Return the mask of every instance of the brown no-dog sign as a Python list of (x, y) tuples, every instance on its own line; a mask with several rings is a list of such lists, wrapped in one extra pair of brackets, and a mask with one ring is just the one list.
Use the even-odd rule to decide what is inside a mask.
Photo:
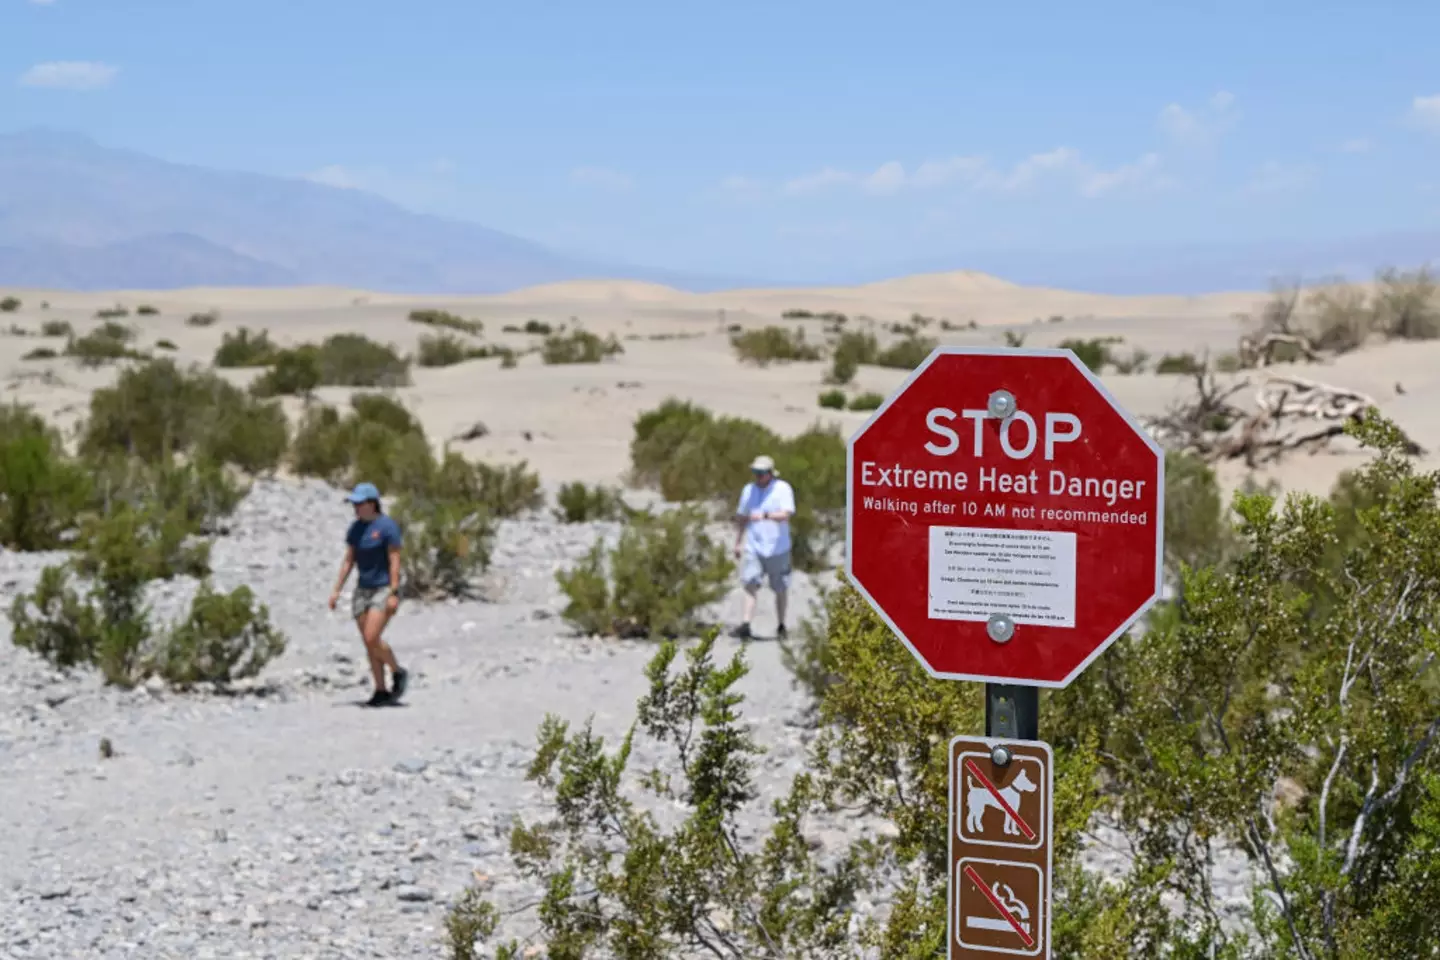
[[(951, 867), (948, 958), (1050, 957), (1052, 789), (1052, 753), (1045, 742), (959, 736), (950, 742), (950, 853)], [(996, 747), (1003, 748), (1006, 764), (997, 763)]]

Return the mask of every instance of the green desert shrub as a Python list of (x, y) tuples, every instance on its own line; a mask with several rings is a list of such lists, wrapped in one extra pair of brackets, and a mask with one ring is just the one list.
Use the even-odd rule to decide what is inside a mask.
[(1114, 337), (1084, 339), (1065, 339), (1058, 344), (1059, 349), (1068, 349), (1090, 370), (1097, 374), (1102, 373), (1104, 367), (1112, 363), (1111, 346), (1120, 340)]
[(1156, 363), (1155, 370), (1156, 374), (1176, 374), (1185, 375), (1199, 373), (1204, 369), (1204, 364), (1189, 352), (1178, 354), (1166, 354)]
[(826, 382), (841, 385), (851, 383), (860, 365), (874, 365), (880, 353), (878, 342), (872, 333), (860, 331), (846, 331), (839, 336), (832, 351), (832, 366), (826, 377)]
[(148, 316), (158, 315), (160, 313), (159, 309), (149, 304), (142, 304), (137, 307), (136, 312), (137, 315)]
[(133, 335), (129, 328), (117, 323), (107, 323), (80, 337), (70, 336), (64, 354), (76, 358), (83, 366), (96, 367), (116, 360), (135, 358), (140, 356), (130, 345)]
[(212, 535), (225, 532), (225, 521), (243, 498), (245, 489), (222, 464), (200, 457), (186, 459), (168, 458), (155, 462), (146, 462), (133, 457), (114, 453), (84, 462), (92, 477), (92, 508), (98, 514), (107, 515), (126, 507), (138, 511), (158, 511), (177, 518), (184, 530), (196, 535)]
[(378, 343), (361, 334), (332, 334), (319, 347), (320, 384), (324, 386), (369, 387), (391, 388), (409, 385), (409, 361), (400, 357), (391, 346)]
[(242, 586), (225, 595), (203, 581), (185, 618), (168, 631), (154, 632), (150, 612), (140, 601), (143, 584), (126, 565), (130, 558), (115, 557), (112, 566), (101, 570), (85, 594), (76, 587), (70, 565), (53, 565), (44, 569), (35, 591), (15, 597), (10, 610), (14, 645), (35, 652), (59, 669), (98, 666), (107, 683), (128, 688), (155, 674), (183, 689), (199, 682), (225, 683), (256, 674), (287, 647), (283, 635), (270, 624), (267, 607), (257, 603), (249, 587)]
[(112, 307), (96, 310), (95, 317), (99, 319), (109, 320), (113, 320), (129, 316), (129, 310), (124, 306), (118, 304)]
[(172, 352), (178, 350), (178, 346), (172, 341), (168, 339), (162, 338), (156, 341), (155, 345), (156, 349), (168, 351)]
[(577, 329), (565, 334), (556, 334), (545, 337), (541, 351), (542, 360), (546, 364), (600, 363), (605, 358), (623, 353), (623, 348), (613, 333), (604, 339), (591, 332)]
[(510, 518), (543, 507), (544, 497), (539, 476), (524, 461), (499, 465), (467, 460), (455, 451), (447, 451), (437, 469), (432, 485), (432, 495), (438, 498), (455, 500), (476, 505), (494, 518)]
[(12, 642), (19, 648), (29, 650), (62, 671), (94, 663), (104, 630), (100, 611), (72, 588), (70, 567), (50, 564), (43, 569), (36, 588), (31, 593), (16, 595), (8, 612), (12, 625)]
[(222, 684), (257, 676), (267, 664), (284, 653), (287, 645), (284, 635), (271, 624), (268, 607), (259, 601), (249, 587), (242, 585), (227, 594), (215, 591), (208, 581), (203, 581), (192, 601), (187, 617), (169, 631), (148, 662), (146, 672), (153, 672), (181, 690), (203, 682)]
[(706, 514), (694, 508), (681, 508), (656, 515), (636, 514), (624, 528), (617, 545), (609, 550), (601, 538), (573, 569), (557, 573), (557, 582), (568, 600), (561, 616), (584, 633), (625, 637), (682, 636), (698, 630), (697, 611), (723, 597), (733, 566), (724, 546), (713, 541), (706, 532)]
[(265, 367), (275, 363), (279, 350), (270, 338), (267, 329), (254, 334), (249, 328), (243, 326), (234, 331), (223, 334), (221, 343), (214, 355), (213, 362), (216, 367), (233, 368)]
[(818, 403), (820, 407), (827, 409), (834, 409), (839, 410), (845, 408), (847, 400), (845, 392), (839, 389), (831, 389), (820, 393), (818, 397)]
[(483, 332), (483, 323), (477, 320), (467, 319), (443, 310), (425, 309), (418, 309), (410, 312), (408, 319), (413, 322), (430, 326), (450, 329), (477, 336)]
[(424, 335), (419, 338), (417, 361), (420, 366), (429, 368), (450, 366), (475, 359), (483, 359), (496, 355), (501, 352), (491, 347), (466, 342), (451, 334), (442, 333), (434, 335)]
[(91, 397), (90, 414), (83, 427), (79, 449), (89, 457), (120, 451), (154, 463), (173, 454), (189, 453), (235, 465), (253, 474), (275, 469), (286, 450), (288, 424), (277, 404), (255, 399), (212, 372), (180, 368), (170, 359), (159, 359), (124, 370), (113, 386), (97, 390)]
[(0, 299), (0, 312), (11, 313), (18, 311), (23, 306), (22, 301), (13, 296), (7, 296)]
[(741, 418), (715, 416), (702, 407), (672, 399), (637, 418), (631, 446), (631, 482), (658, 489), (667, 502), (705, 501), (728, 513), (749, 475), (749, 464), (757, 454), (766, 453), (775, 458), (783, 476), (795, 488), (797, 511), (791, 522), (793, 562), (802, 570), (825, 564), (828, 554), (843, 533), (845, 442), (836, 428), (816, 426), (794, 437), (782, 438), (759, 423)]
[(851, 398), (847, 408), (852, 411), (871, 411), (877, 409), (885, 401), (885, 395), (871, 391), (858, 394)]
[(280, 350), (274, 354), (266, 372), (252, 383), (250, 390), (256, 397), (267, 398), (289, 395), (307, 397), (322, 383), (322, 376), (319, 349), (313, 345), (306, 345)]
[(392, 388), (410, 385), (409, 360), (398, 355), (393, 347), (378, 343), (361, 334), (334, 334), (319, 345), (306, 344), (277, 351), (267, 373), (257, 380), (251, 390), (260, 396), (306, 395), (319, 386), (375, 388)]
[(353, 427), (340, 428), (344, 419), (337, 409), (329, 405), (315, 403), (306, 407), (297, 426), (288, 457), (292, 469), (299, 475), (321, 478), (331, 482), (342, 483), (353, 462)]
[(622, 519), (629, 512), (619, 491), (602, 485), (588, 485), (578, 481), (565, 484), (557, 491), (555, 517), (563, 523), (579, 523)]
[(39, 347), (29, 351), (21, 358), (26, 361), (57, 359), (58, 353), (54, 349), (46, 347)]
[(548, 336), (554, 332), (553, 328), (550, 324), (532, 318), (527, 320), (521, 329), (524, 333), (536, 335)]
[(72, 326), (68, 321), (60, 320), (48, 320), (42, 323), (41, 330), (42, 336), (51, 337), (68, 337), (73, 335), (74, 331)]
[(110, 571), (122, 568), (140, 584), (153, 580), (167, 580), (179, 576), (203, 577), (209, 575), (209, 541), (193, 537), (193, 528), (182, 510), (155, 503), (133, 504), (120, 501), (104, 514), (89, 514), (82, 523), (75, 544), (74, 569), (83, 576), (100, 577)]
[(489, 565), (495, 529), (493, 517), (481, 506), (457, 500), (404, 499), (397, 502), (391, 513), (403, 529), (405, 542), (401, 555), (402, 571), (402, 588), (407, 596), (429, 599), (450, 598), (469, 598), (476, 595), (477, 579)]
[(912, 370), (927, 358), (938, 344), (934, 339), (917, 335), (909, 335), (892, 343), (880, 351), (875, 360), (875, 364), (882, 367)]
[(347, 486), (363, 480), (377, 484), (385, 495), (412, 496), (436, 502), (457, 502), (471, 505), (491, 518), (507, 518), (544, 505), (539, 476), (524, 463), (497, 465), (469, 461), (457, 452), (447, 451), (437, 459), (417, 419), (394, 399), (376, 394), (357, 394), (351, 397), (351, 410), (343, 415), (330, 405), (311, 405), (301, 418), (289, 456), (294, 472)]
[(786, 329), (776, 326), (768, 326), (763, 328), (747, 330), (732, 336), (731, 345), (740, 361), (764, 367), (774, 362), (811, 361), (820, 359), (821, 355), (819, 346), (807, 343), (803, 328)]
[(219, 312), (211, 311), (193, 313), (187, 317), (185, 322), (189, 326), (202, 328), (214, 325), (219, 319)]
[(30, 551), (58, 549), (65, 534), (74, 528), (91, 495), (91, 474), (85, 467), (67, 456), (61, 436), (30, 408), (13, 404), (0, 408), (0, 545), (9, 550)]
[(1237, 548), (1238, 544), (1231, 534), (1230, 519), (1216, 476), (1209, 466), (1198, 456), (1170, 451), (1165, 458), (1164, 517), (1165, 540), (1164, 554), (1168, 572), (1175, 577), (1186, 567), (1196, 569), (1217, 565)]

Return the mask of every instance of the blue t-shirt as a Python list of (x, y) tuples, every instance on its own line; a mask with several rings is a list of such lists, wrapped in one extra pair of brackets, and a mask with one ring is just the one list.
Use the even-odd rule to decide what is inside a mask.
[(399, 526), (387, 515), (382, 514), (370, 521), (354, 520), (347, 533), (346, 542), (353, 548), (358, 577), (357, 582), (359, 587), (369, 589), (389, 587), (389, 568), (388, 553), (391, 546), (399, 548), (403, 542)]

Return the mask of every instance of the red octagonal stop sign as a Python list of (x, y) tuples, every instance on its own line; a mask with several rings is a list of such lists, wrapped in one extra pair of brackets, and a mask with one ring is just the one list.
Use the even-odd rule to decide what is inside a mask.
[(854, 584), (933, 676), (938, 678), (1064, 687), (1159, 598), (1162, 585), (1164, 453), (1069, 350), (939, 347), (849, 440), (847, 470), (847, 573)]

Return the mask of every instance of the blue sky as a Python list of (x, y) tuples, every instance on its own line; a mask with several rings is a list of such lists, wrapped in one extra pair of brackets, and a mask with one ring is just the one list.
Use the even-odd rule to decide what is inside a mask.
[(456, 0), (245, 0), (0, 0), (0, 130), (48, 125), (182, 162), (295, 176), (376, 191), (415, 209), (461, 217), (577, 252), (703, 273), (769, 277), (885, 273), (891, 264), (963, 265), (972, 252), (1002, 249), (1033, 252), (1349, 238), (1440, 227), (1440, 68), (1433, 54), (1440, 6), (1422, 3), (1255, 2), (1022, 4), (789, 2), (712, 5), (647, 2), (498, 4)]

